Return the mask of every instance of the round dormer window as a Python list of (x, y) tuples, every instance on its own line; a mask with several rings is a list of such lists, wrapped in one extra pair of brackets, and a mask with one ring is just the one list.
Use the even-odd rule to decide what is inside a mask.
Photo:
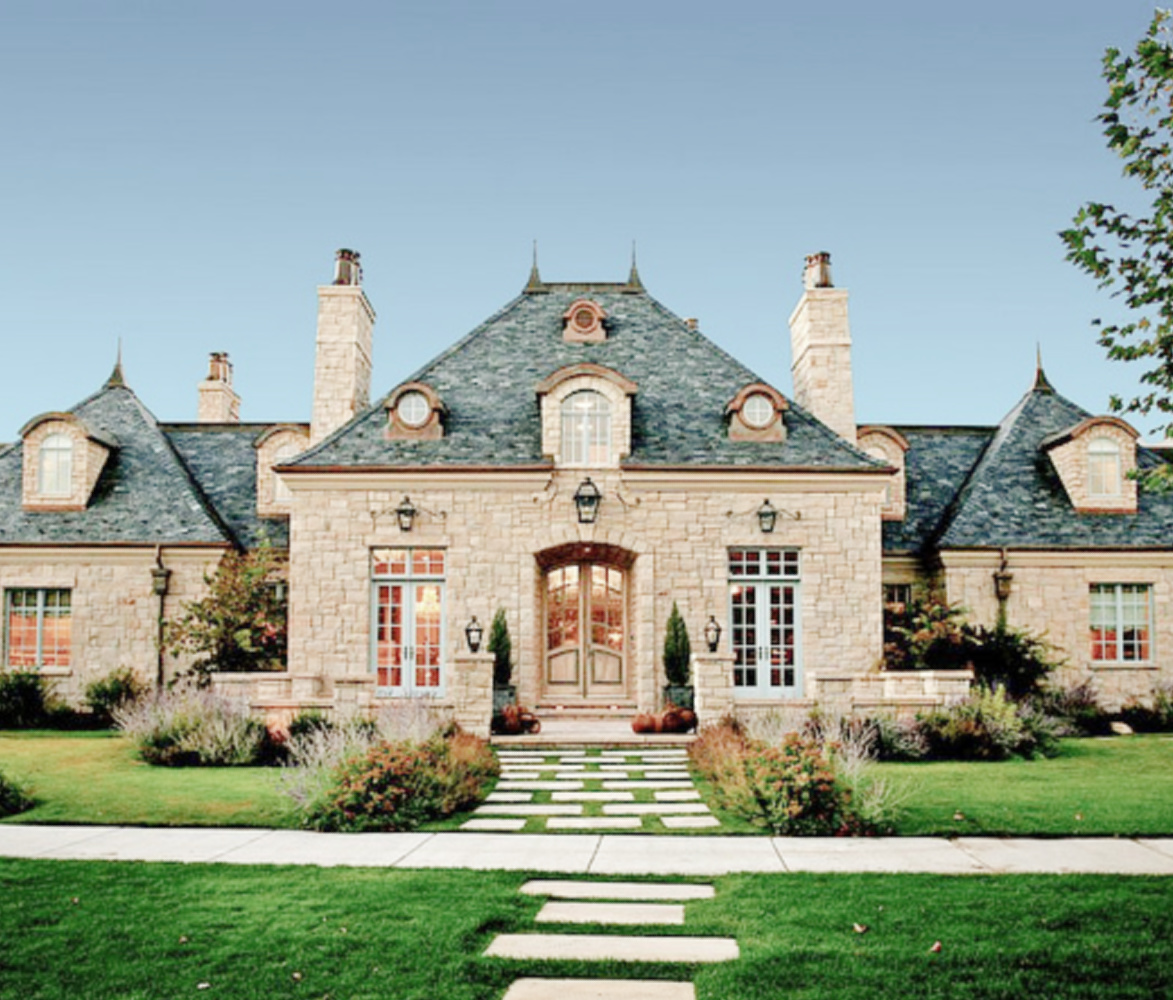
[(409, 427), (421, 427), (426, 423), (431, 414), (431, 406), (426, 396), (421, 392), (413, 390), (403, 394), (396, 403), (396, 411), (402, 423)]
[(741, 417), (748, 426), (759, 429), (769, 426), (774, 420), (776, 416), (776, 411), (773, 401), (763, 393), (754, 393), (746, 398), (741, 409)]
[(582, 307), (575, 311), (573, 318), (574, 325), (581, 330), (589, 330), (596, 324), (597, 318), (595, 313), (590, 308)]

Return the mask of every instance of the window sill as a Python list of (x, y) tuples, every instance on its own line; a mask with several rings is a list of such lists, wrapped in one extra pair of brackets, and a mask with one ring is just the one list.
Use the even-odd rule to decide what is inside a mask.
[(1154, 671), (1159, 670), (1159, 665), (1152, 661), (1092, 661), (1088, 667), (1093, 671), (1108, 671), (1131, 670)]

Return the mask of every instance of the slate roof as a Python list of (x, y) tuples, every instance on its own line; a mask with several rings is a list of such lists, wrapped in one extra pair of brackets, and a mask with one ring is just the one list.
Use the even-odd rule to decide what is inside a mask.
[[(970, 548), (1051, 549), (1168, 549), (1173, 535), (1173, 498), (1141, 490), (1136, 515), (1076, 513), (1043, 446), (1044, 440), (1075, 425), (1092, 415), (1056, 392), (1041, 376), (997, 428), (897, 428), (911, 444), (905, 460), (909, 512), (904, 522), (883, 525), (885, 553), (924, 553), (933, 549)], [(1138, 465), (1147, 469), (1164, 461), (1150, 449), (1138, 447)]]
[[(385, 398), (289, 465), (319, 467), (517, 467), (549, 465), (541, 451), (540, 407), (534, 390), (541, 380), (564, 367), (589, 361), (615, 370), (638, 385), (632, 401), (632, 451), (624, 467), (754, 467), (867, 470), (882, 464), (854, 448), (794, 403), (786, 414), (787, 439), (784, 443), (730, 442), (724, 415), (726, 405), (744, 385), (762, 380), (646, 293), (638, 284), (549, 284), (538, 282), (406, 381), (420, 381), (434, 388), (448, 409), (444, 437), (437, 440), (387, 441)], [(606, 310), (607, 341), (593, 344), (566, 343), (562, 338), (563, 314), (574, 300), (586, 296)]]
[(70, 410), (91, 427), (119, 441), (107, 461), (85, 511), (24, 511), (21, 501), (23, 447), (20, 443), (0, 454), (0, 545), (136, 543), (140, 544), (233, 543), (233, 535), (202, 492), (150, 412), (126, 385), (110, 383)]

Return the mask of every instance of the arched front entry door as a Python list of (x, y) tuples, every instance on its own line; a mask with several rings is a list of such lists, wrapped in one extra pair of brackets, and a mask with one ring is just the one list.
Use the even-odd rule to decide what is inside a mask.
[(565, 703), (577, 701), (616, 702), (628, 699), (628, 609), (630, 556), (614, 547), (599, 545), (568, 546), (545, 554), (542, 580), (545, 633), (543, 700)]

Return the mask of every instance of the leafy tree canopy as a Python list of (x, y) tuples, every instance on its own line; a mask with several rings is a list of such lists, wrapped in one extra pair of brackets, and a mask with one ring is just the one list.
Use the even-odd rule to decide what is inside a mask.
[[(1102, 74), (1108, 85), (1108, 94), (1097, 120), (1101, 122), (1108, 147), (1124, 160), (1123, 174), (1139, 182), (1151, 207), (1144, 215), (1132, 215), (1103, 202), (1087, 202), (1075, 216), (1072, 227), (1060, 234), (1067, 248), (1067, 258), (1127, 306), (1127, 320), (1117, 323), (1094, 322), (1099, 328), (1099, 341), (1112, 359), (1144, 362), (1149, 366), (1139, 379), (1146, 388), (1127, 402), (1113, 395), (1110, 407), (1119, 413), (1160, 414), (1164, 421), (1157, 428), (1173, 437), (1173, 156), (1173, 37), (1169, 11), (1157, 10), (1147, 32), (1130, 55), (1111, 47), (1104, 53)], [(1143, 475), (1148, 484), (1173, 488), (1173, 468), (1165, 467)]]

